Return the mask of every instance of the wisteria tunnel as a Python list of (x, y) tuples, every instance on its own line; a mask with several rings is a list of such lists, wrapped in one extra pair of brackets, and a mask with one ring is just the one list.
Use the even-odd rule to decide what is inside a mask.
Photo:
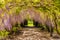
[[(7, 14), (8, 12), (6, 12), (4, 13), (2, 12), (4, 14), (1, 14), (1, 16), (0, 16), (2, 19), (1, 19), (1, 24), (4, 24), (0, 26), (3, 26), (3, 27), (1, 27), (1, 29), (0, 30), (4, 30), (4, 29), (11, 30), (14, 24), (15, 25), (15, 24), (17, 25), (20, 24), (20, 26), (24, 27), (25, 26), (27, 27), (27, 26), (31, 26), (31, 27), (39, 27), (41, 23), (42, 25), (47, 25), (50, 26), (52, 21), (53, 22), (52, 20), (50, 20), (50, 18), (48, 18), (49, 17), (48, 14), (45, 14), (41, 12), (40, 11), (38, 12), (38, 11), (36, 11), (34, 8), (28, 8), (20, 11), (20, 12), (15, 14), (15, 11), (13, 11), (12, 13)], [(3, 22), (3, 23), (2, 23)], [(3, 28), (3, 29), (2, 28)]]
[[(54, 21), (50, 19), (50, 17), (48, 16), (48, 14), (45, 13), (45, 14), (41, 12), (37, 12), (37, 11), (35, 11), (34, 9), (29, 8), (21, 11), (19, 15), (20, 17), (18, 19), (20, 23), (20, 25), (21, 27), (32, 27), (33, 28), (33, 27), (36, 27), (36, 28), (41, 28), (41, 29), (44, 29), (44, 25), (50, 33), (50, 28), (52, 28), (52, 31), (54, 26)], [(20, 19), (20, 20), (19, 19)]]
[(28, 27), (28, 26), (33, 28), (34, 27), (41, 27), (40, 23), (41, 25), (43, 22), (43, 20), (41, 16), (43, 15), (41, 15), (37, 12), (35, 10), (29, 9), (27, 9), (25, 10), (20, 13), (21, 17), (20, 19), (21, 21), (20, 25), (22, 26), (20, 27)]
[[(1, 17), (2, 19), (1, 19), (1, 23), (2, 24), (0, 30), (4, 30), (5, 28), (6, 30), (11, 30), (15, 26), (18, 27), (18, 24), (20, 27), (36, 27), (39, 28), (40, 27), (40, 28), (43, 28), (46, 27), (49, 32), (53, 33), (51, 32), (53, 30), (53, 28), (56, 25), (54, 24), (54, 20), (53, 19), (51, 19), (51, 17), (49, 16), (49, 14), (36, 10), (34, 8), (27, 8), (22, 10), (20, 12), (17, 13), (15, 11), (12, 11), (12, 13), (9, 13), (9, 14), (5, 14), (9, 12), (5, 12), (5, 13), (1, 14)], [(2, 22), (4, 22), (2, 23)], [(52, 16), (52, 15), (51, 15)], [(4, 20), (3, 19), (4, 19)], [(2, 27), (3, 26), (3, 27)], [(3, 28), (3, 29), (2, 29)], [(51, 30), (50, 30), (51, 29)]]
[[(1, 36), (3, 37), (4, 35), (5, 37), (9, 35), (10, 36), (9, 34), (12, 33), (13, 34), (17, 33), (18, 32), (22, 33), (23, 32), (25, 34), (25, 31), (29, 31), (33, 33), (34, 31), (40, 32), (41, 31), (43, 33), (43, 31), (50, 34), (50, 36), (54, 36), (52, 34), (56, 33), (60, 35), (60, 32), (59, 31), (60, 31), (60, 0), (0, 0), (0, 38), (1, 38)], [(29, 32), (28, 34), (30, 34)], [(40, 33), (38, 33), (39, 35)], [(38, 35), (40, 37), (41, 35), (40, 36)], [(35, 35), (35, 33), (34, 34)], [(37, 36), (37, 34), (36, 35)], [(35, 40), (33, 39), (33, 40)], [(33, 32), (32, 31), (33, 31)], [(43, 34), (42, 35), (43, 35)], [(44, 35), (45, 35), (45, 34)], [(15, 36), (15, 35), (14, 35)], [(17, 36), (17, 35), (16, 36)], [(30, 36), (30, 35), (29, 35)], [(22, 36), (21, 36), (22, 37)], [(44, 36), (45, 37), (45, 36)], [(24, 39), (24, 38), (23, 38)], [(5, 39), (4, 39), (5, 40)], [(8, 40), (8, 39), (7, 39)], [(30, 40), (30, 39), (29, 40)], [(49, 39), (48, 40), (49, 40)]]

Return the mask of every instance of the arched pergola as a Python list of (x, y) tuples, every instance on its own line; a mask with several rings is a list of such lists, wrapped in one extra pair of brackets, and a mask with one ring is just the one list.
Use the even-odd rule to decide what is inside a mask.
[[(42, 19), (44, 18), (44, 14), (36, 11), (33, 9), (25, 9), (27, 10), (22, 10), (19, 15), (21, 17), (19, 18), (22, 23), (24, 20), (25, 19), (30, 20), (28, 19), (32, 20), (40, 22), (38, 23), (42, 23), (46, 20)], [(42, 18), (42, 16), (43, 16), (43, 17)]]
[(24, 9), (26, 10), (22, 10), (19, 15), (21, 17), (17, 19), (22, 23), (24, 23), (24, 20), (27, 25), (26, 21), (27, 22), (28, 20), (32, 20), (35, 24), (36, 23), (35, 25), (39, 23), (41, 24), (44, 23), (45, 20), (42, 18), (42, 14), (44, 18), (44, 16), (43, 13), (38, 12), (33, 9)]
[(33, 20), (37, 23), (39, 23), (43, 25), (46, 25), (46, 29), (47, 28), (50, 33), (51, 31), (51, 36), (53, 32), (54, 22), (51, 18), (50, 20), (50, 16), (47, 14), (43, 13), (39, 11), (35, 11), (35, 9), (33, 9), (27, 8), (29, 9), (22, 10), (19, 14), (20, 17), (18, 18), (20, 23), (20, 24), (25, 22), (23, 21), (26, 20), (30, 20), (28, 19)]
[[(33, 21), (36, 22), (37, 25), (38, 23), (43, 25), (48, 25), (46, 26), (47, 28), (51, 32), (51, 35), (52, 35), (53, 27), (54, 27), (54, 21), (50, 17), (47, 12), (47, 14), (40, 11), (38, 11), (33, 8), (24, 9), (19, 12), (19, 14), (17, 15), (14, 12), (10, 15), (8, 14), (7, 16), (6, 15), (7, 13), (4, 13), (5, 16), (2, 17), (2, 22), (3, 22), (3, 25), (2, 26), (4, 27), (4, 29), (11, 30), (13, 26), (12, 25), (15, 25), (16, 23), (21, 24), (22, 23), (23, 25), (24, 21), (25, 21), (25, 24), (27, 21), (26, 20), (31, 20)], [(4, 20), (3, 19), (4, 19)], [(1, 25), (1, 24), (0, 24)], [(4, 26), (3, 25), (4, 25)]]

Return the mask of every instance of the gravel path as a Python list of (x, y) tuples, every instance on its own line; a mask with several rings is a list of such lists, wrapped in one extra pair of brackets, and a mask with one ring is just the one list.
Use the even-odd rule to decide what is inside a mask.
[(54, 38), (49, 36), (51, 35), (47, 32), (41, 31), (40, 32), (38, 28), (25, 28), (22, 32), (21, 34), (10, 36), (10, 37), (3, 40), (7, 40), (60, 40), (60, 39), (59, 35), (53, 34), (55, 35)]

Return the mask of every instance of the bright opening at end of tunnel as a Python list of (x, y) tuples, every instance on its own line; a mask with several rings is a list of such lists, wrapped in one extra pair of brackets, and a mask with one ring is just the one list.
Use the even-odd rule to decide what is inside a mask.
[(33, 22), (32, 20), (28, 20), (28, 22), (27, 26), (30, 27), (34, 27)]

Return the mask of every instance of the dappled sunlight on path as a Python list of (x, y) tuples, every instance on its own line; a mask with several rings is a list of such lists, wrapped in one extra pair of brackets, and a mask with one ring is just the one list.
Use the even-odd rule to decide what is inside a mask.
[[(60, 40), (60, 38), (58, 37), (54, 37), (54, 38), (49, 36), (51, 35), (47, 32), (45, 32), (38, 29), (40, 28), (23, 28), (22, 33), (21, 32), (18, 36), (18, 34), (13, 36), (12, 34), (10, 37), (6, 38), (6, 40)], [(57, 34), (57, 36), (58, 36), (58, 35)]]

